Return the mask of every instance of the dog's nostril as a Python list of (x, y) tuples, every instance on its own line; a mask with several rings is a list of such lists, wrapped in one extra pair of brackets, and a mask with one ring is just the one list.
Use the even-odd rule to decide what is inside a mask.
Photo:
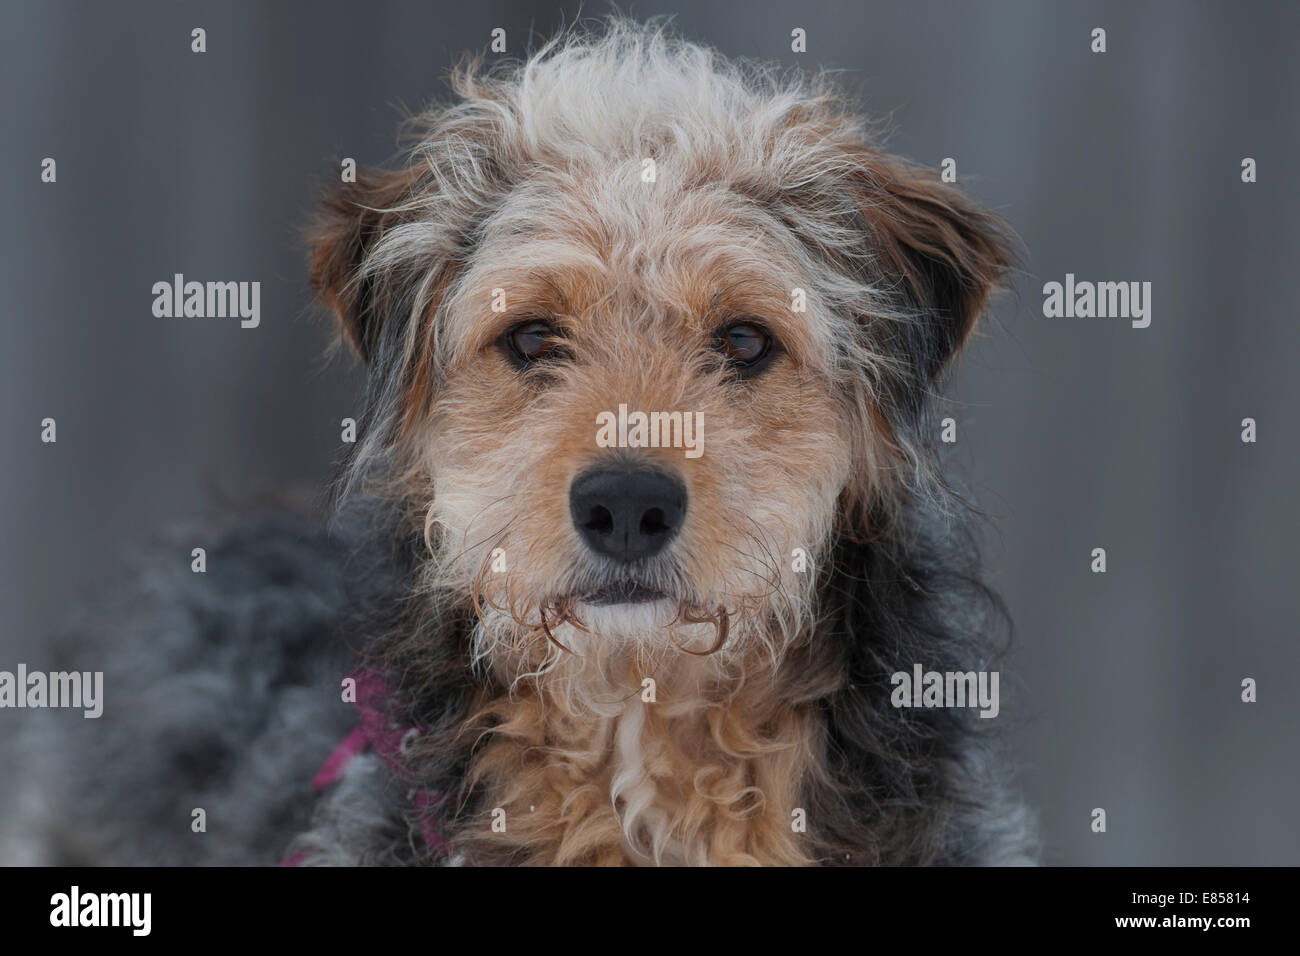
[(643, 515), (640, 524), (640, 534), (647, 536), (661, 535), (671, 530), (665, 521), (664, 511), (658, 507), (647, 510)]
[(607, 535), (612, 533), (614, 524), (612, 513), (605, 507), (597, 505), (591, 509), (588, 520), (581, 526), (599, 535)]

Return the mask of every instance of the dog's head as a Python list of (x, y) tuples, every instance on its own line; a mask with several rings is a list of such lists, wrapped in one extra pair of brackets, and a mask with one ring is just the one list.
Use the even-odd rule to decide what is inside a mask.
[(468, 67), (455, 78), (459, 102), (416, 119), (414, 148), (397, 171), (363, 171), (329, 198), (314, 241), (313, 283), (370, 370), (370, 394), (351, 476), (407, 503), (428, 532), (430, 585), (475, 601), (490, 648), (560, 644), (577, 654), (624, 645), (705, 653), (761, 642), (776, 651), (806, 624), (818, 565), (836, 534), (870, 535), (922, 477), (926, 395), (973, 325), (1011, 258), (999, 223), (937, 177), (879, 152), (867, 128), (824, 81), (782, 77), (646, 29), (616, 22), (597, 36), (570, 35), (509, 70)]

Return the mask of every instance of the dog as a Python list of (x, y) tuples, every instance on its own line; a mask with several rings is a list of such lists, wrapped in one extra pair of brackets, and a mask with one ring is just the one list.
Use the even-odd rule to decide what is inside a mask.
[(618, 19), (565, 31), (520, 63), (469, 62), (453, 74), (455, 101), (411, 120), (411, 146), (392, 168), (363, 170), (331, 189), (309, 239), (312, 287), (368, 373), (363, 415), (337, 484), (336, 517), (328, 533), (287, 518), (240, 526), (209, 557), (209, 573), (158, 578), (119, 639), (100, 621), (81, 653), (117, 647), (104, 720), (46, 726), (22, 757), (24, 822), (9, 846), (22, 859), (67, 862), (538, 865), (950, 865), (1030, 863), (1036, 855), (1032, 817), (1010, 787), (997, 737), (970, 707), (899, 707), (894, 674), (985, 671), (1001, 654), (1007, 615), (980, 578), (968, 507), (942, 478), (937, 455), (936, 389), (1015, 260), (1010, 229), (933, 172), (892, 156), (833, 80), (728, 59), (657, 24)]

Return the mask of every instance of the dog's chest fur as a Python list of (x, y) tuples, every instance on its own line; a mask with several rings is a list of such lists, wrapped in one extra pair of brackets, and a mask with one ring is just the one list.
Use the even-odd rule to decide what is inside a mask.
[(471, 765), (469, 778), (484, 789), (483, 811), (460, 832), (457, 841), (471, 863), (478, 857), (542, 864), (802, 864), (810, 862), (798, 832), (798, 788), (810, 761), (810, 717), (798, 709), (777, 707), (767, 696), (743, 688), (723, 701), (711, 694), (673, 695), (688, 682), (682, 679), (657, 686), (657, 701), (646, 700), (639, 681), (627, 683), (623, 699), (602, 702), (599, 713), (580, 712), (545, 692), (500, 697), (485, 708), (497, 723)]

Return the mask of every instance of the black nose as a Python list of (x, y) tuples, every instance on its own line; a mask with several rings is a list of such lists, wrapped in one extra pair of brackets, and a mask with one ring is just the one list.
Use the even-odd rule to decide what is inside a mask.
[(601, 469), (584, 473), (574, 480), (570, 492), (570, 509), (574, 525), (585, 542), (597, 553), (622, 562), (631, 562), (658, 554), (677, 533), (686, 510), (687, 493), (684, 484), (674, 477), (657, 471)]

